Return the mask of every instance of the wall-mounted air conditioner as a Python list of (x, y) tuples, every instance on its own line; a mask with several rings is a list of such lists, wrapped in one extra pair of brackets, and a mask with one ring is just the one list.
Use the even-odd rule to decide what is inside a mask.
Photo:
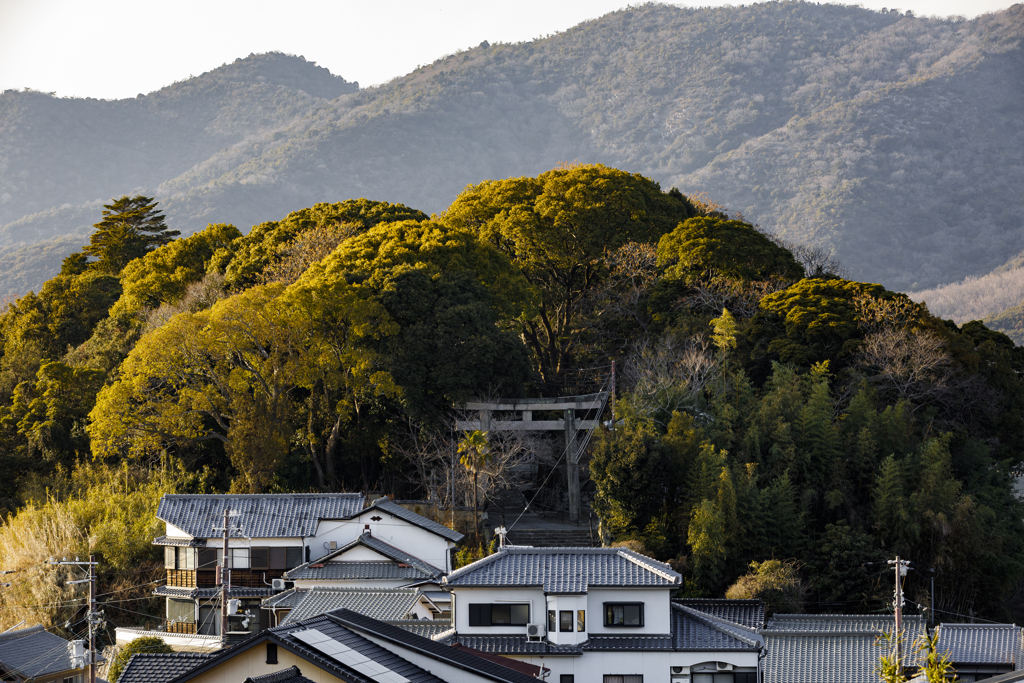
[(285, 590), (285, 583), (284, 579), (276, 578), (271, 581), (272, 585), (272, 589), (276, 591), (281, 591)]
[(691, 680), (689, 674), (684, 674), (682, 675), (675, 675), (671, 676), (670, 683), (690, 683)]
[(680, 675), (689, 674), (689, 666), (672, 666), (671, 671), (672, 675)]
[(733, 671), (734, 665), (728, 663), (722, 662), (717, 662), (717, 671)]
[(544, 625), (539, 623), (527, 624), (527, 632), (528, 640), (542, 639), (546, 634)]

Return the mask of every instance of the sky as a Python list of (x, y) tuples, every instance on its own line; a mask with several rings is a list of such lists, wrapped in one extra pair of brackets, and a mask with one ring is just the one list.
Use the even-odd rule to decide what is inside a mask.
[[(520, 42), (560, 31), (626, 6), (626, 0), (305, 0), (57, 0), (0, 0), (0, 90), (29, 88), (62, 96), (120, 99), (147, 93), (254, 53), (274, 51), (300, 55), (363, 87), (387, 82), (448, 54), (488, 42)], [(913, 11), (917, 16), (973, 16), (1010, 7), (1015, 0), (867, 0), (857, 3), (872, 10), (887, 7)], [(706, 0), (671, 4), (694, 6), (745, 4), (730, 0)]]

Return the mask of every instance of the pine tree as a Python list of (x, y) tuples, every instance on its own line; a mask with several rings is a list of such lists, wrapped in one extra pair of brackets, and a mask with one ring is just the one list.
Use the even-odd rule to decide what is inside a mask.
[(94, 269), (116, 275), (131, 261), (158, 247), (165, 245), (179, 235), (179, 231), (168, 230), (162, 213), (156, 209), (157, 203), (150, 197), (139, 195), (131, 197), (125, 195), (104, 206), (103, 220), (95, 224), (96, 231), (91, 237), (90, 244), (82, 249), (86, 255), (98, 259), (91, 265)]

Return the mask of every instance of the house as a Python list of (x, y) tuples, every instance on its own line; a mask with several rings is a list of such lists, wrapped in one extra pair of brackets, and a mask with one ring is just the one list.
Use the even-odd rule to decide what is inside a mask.
[[(242, 681), (257, 683), (335, 683), (535, 683), (537, 679), (518, 668), (510, 667), (461, 649), (446, 646), (348, 610), (338, 611), (263, 631), (234, 646), (212, 654), (134, 655), (123, 671), (118, 683), (238, 683)], [(541, 669), (529, 668), (532, 673), (541, 674)]]
[[(0, 681), (16, 681), (20, 683), (81, 683), (88, 680), (89, 662), (84, 640), (68, 641), (47, 631), (41, 625), (0, 634)], [(97, 656), (98, 662), (103, 660)]]
[[(772, 617), (762, 632), (765, 637), (767, 652), (764, 663), (764, 683), (876, 683), (880, 656), (887, 652), (880, 639), (895, 630), (895, 618), (891, 615), (805, 615), (779, 614)], [(916, 642), (926, 632), (923, 617), (906, 614), (903, 618), (905, 660), (911, 670), (917, 667)]]
[(364, 495), (351, 493), (325, 494), (239, 495), (164, 495), (160, 502), (156, 516), (167, 525), (165, 534), (153, 541), (165, 549), (166, 584), (154, 592), (166, 600), (166, 632), (210, 637), (221, 635), (219, 568), (222, 563), (224, 516), (228, 511), (228, 595), (235, 613), (229, 620), (229, 632), (237, 638), (270, 626), (272, 613), (264, 609), (260, 601), (285, 589), (289, 570), (299, 570), (293, 579), (302, 587), (320, 586), (318, 576), (330, 587), (396, 587), (419, 583), (436, 585), (443, 574), (451, 570), (451, 552), (462, 535), (382, 497), (366, 507)]
[(453, 595), (453, 629), (438, 640), (548, 668), (553, 673), (548, 680), (566, 683), (601, 681), (605, 683), (756, 683), (763, 640), (756, 629), (670, 600), (672, 591), (680, 585), (682, 577), (667, 565), (623, 548), (548, 548), (508, 547), (448, 575), (443, 582)]
[[(385, 622), (433, 622), (441, 613), (424, 591), (416, 588), (329, 588), (293, 588), (264, 601), (263, 606), (274, 614), (274, 625), (288, 624), (339, 609), (348, 609)], [(450, 621), (438, 619), (438, 631), (450, 627)]]
[(967, 683), (989, 679), (994, 676), (1024, 668), (1024, 629), (1013, 624), (943, 624), (936, 628), (938, 652), (946, 654), (953, 665), (958, 680)]

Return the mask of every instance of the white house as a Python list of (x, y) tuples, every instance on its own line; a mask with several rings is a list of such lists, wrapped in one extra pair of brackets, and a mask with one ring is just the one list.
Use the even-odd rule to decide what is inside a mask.
[[(384, 498), (366, 507), (364, 495), (349, 493), (324, 494), (224, 495), (163, 495), (156, 516), (166, 524), (166, 534), (153, 542), (165, 548), (166, 585), (157, 589), (156, 594), (167, 598), (167, 631), (181, 634), (220, 635), (220, 589), (218, 567), (222, 564), (224, 515), (228, 511), (229, 599), (238, 600), (238, 616), (229, 619), (229, 633), (254, 633), (271, 624), (270, 613), (261, 608), (261, 600), (285, 589), (288, 571), (303, 567), (302, 586), (401, 587), (419, 584), (431, 587), (451, 568), (451, 552), (462, 535)], [(369, 571), (364, 581), (338, 581), (319, 584), (315, 577), (322, 564), (335, 573), (355, 575)], [(389, 573), (397, 578), (405, 572), (408, 578), (380, 579)]]
[(756, 629), (682, 604), (673, 604), (670, 595), (680, 585), (681, 576), (663, 563), (622, 548), (545, 548), (509, 547), (448, 575), (443, 582), (453, 596), (453, 630), (437, 639), (551, 669), (549, 680), (558, 683), (757, 683), (759, 655), (765, 642)]

